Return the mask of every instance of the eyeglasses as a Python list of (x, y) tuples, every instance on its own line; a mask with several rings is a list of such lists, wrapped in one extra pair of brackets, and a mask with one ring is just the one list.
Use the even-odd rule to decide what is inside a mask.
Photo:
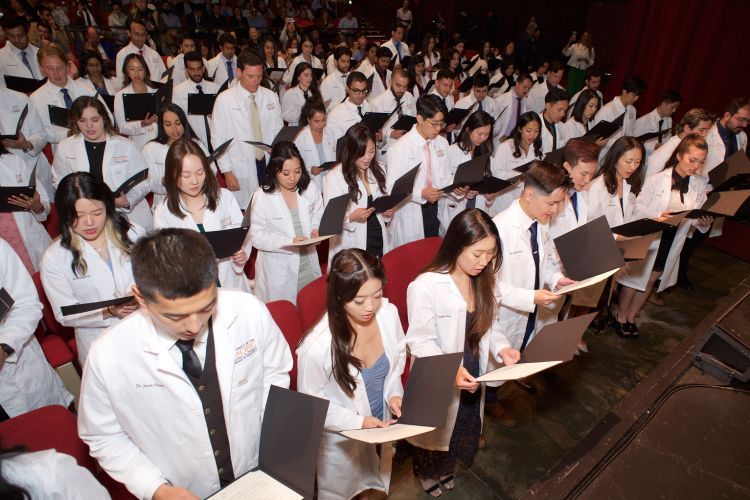
[(736, 114), (735, 114), (731, 116), (737, 121), (742, 124), (746, 124), (750, 123), (750, 118), (740, 117)]
[(441, 129), (445, 127), (447, 122), (443, 121), (435, 121), (432, 119), (427, 118), (426, 121), (435, 128), (437, 129)]
[(366, 89), (356, 89), (349, 87), (350, 92), (351, 92), (355, 95), (365, 95), (369, 94), (369, 89), (365, 88)]

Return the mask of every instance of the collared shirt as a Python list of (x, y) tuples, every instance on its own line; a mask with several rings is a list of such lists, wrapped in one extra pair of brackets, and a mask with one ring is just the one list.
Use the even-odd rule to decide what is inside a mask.
[[(176, 345), (178, 339), (167, 333), (157, 330), (157, 334), (159, 342), (169, 353), (181, 369), (183, 365), (182, 362), (183, 358), (182, 353)], [(194, 340), (193, 349), (198, 357), (202, 366), (205, 366), (206, 353), (208, 334), (207, 324), (205, 330)]]
[(737, 151), (737, 134), (733, 134), (726, 129), (719, 120), (716, 123), (718, 133), (724, 144), (726, 149), (725, 155), (725, 159), (729, 157)]
[[(30, 43), (23, 51), (26, 55), (27, 60), (32, 68), (33, 79), (42, 79), (43, 77), (39, 68), (38, 65), (36, 54)], [(22, 50), (17, 48), (13, 43), (7, 42), (11, 52), (17, 57), (19, 61), (23, 61), (22, 54), (21, 55)], [(25, 65), (22, 66), (26, 67)]]

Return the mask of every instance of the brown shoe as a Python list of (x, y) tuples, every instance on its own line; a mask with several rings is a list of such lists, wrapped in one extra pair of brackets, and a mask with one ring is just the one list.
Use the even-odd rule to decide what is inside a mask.
[(485, 414), (490, 416), (497, 420), (503, 426), (511, 428), (516, 426), (517, 422), (503, 406), (498, 402), (494, 402), (485, 405)]

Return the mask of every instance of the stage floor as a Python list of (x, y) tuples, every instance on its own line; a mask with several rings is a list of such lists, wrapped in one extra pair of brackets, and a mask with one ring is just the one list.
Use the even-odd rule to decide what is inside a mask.
[[(750, 264), (704, 245), (697, 250), (691, 263), (691, 277), (697, 289), (689, 293), (675, 288), (664, 296), (665, 306), (646, 305), (641, 318), (641, 337), (637, 340), (622, 340), (610, 330), (599, 334), (587, 333), (585, 337), (590, 352), (535, 378), (539, 391), (534, 397), (509, 384), (503, 387), (501, 396), (518, 420), (516, 428), (504, 428), (491, 418), (485, 419), (486, 449), (479, 451), (473, 464), (468, 467), (461, 465), (457, 469), (455, 490), (443, 492), (443, 499), (519, 498), (527, 495), (532, 487), (557, 472), (556, 467), (594, 429), (605, 433), (607, 426), (599, 424), (625, 396), (697, 326), (717, 303), (750, 274)], [(411, 472), (411, 461), (407, 458), (395, 463), (390, 499), (411, 499), (423, 495)], [(696, 466), (696, 473), (710, 473), (718, 463), (710, 466), (706, 464)], [(621, 498), (645, 497), (634, 492)], [(687, 392), (673, 397), (688, 397)], [(676, 432), (672, 438), (681, 438)]]

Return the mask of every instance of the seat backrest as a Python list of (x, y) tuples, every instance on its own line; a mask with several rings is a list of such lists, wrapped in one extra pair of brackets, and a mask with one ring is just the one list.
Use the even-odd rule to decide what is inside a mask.
[(387, 281), (383, 288), (384, 295), (397, 307), (404, 332), (408, 327), (408, 319), (406, 297), (408, 285), (416, 278), (421, 269), (425, 267), (435, 257), (443, 239), (439, 237), (431, 237), (405, 244), (392, 250), (383, 256), (382, 261), (386, 274)]
[(49, 333), (58, 335), (64, 339), (72, 339), (75, 337), (73, 328), (63, 326), (56, 320), (50, 303), (47, 298), (41, 281), (40, 272), (35, 272), (32, 276), (33, 281), (38, 293), (39, 299), (43, 307), (42, 316), (42, 320), (46, 328)]
[(58, 224), (59, 218), (54, 203), (50, 203), (50, 212), (46, 220), (42, 223), (45, 229), (52, 239), (55, 239), (59, 234), (58, 228)]
[(300, 290), (297, 296), (297, 308), (299, 315), (303, 332), (307, 331), (311, 328), (318, 322), (325, 312), (326, 306), (326, 294), (327, 290), (326, 281), (326, 275), (323, 275), (308, 284)]
[(279, 328), (282, 332), (288, 344), (292, 354), (293, 360), (293, 367), (289, 374), (290, 376), (290, 389), (296, 390), (297, 366), (296, 348), (303, 336), (303, 331), (298, 312), (293, 303), (285, 300), (279, 300), (266, 303), (268, 310)]

